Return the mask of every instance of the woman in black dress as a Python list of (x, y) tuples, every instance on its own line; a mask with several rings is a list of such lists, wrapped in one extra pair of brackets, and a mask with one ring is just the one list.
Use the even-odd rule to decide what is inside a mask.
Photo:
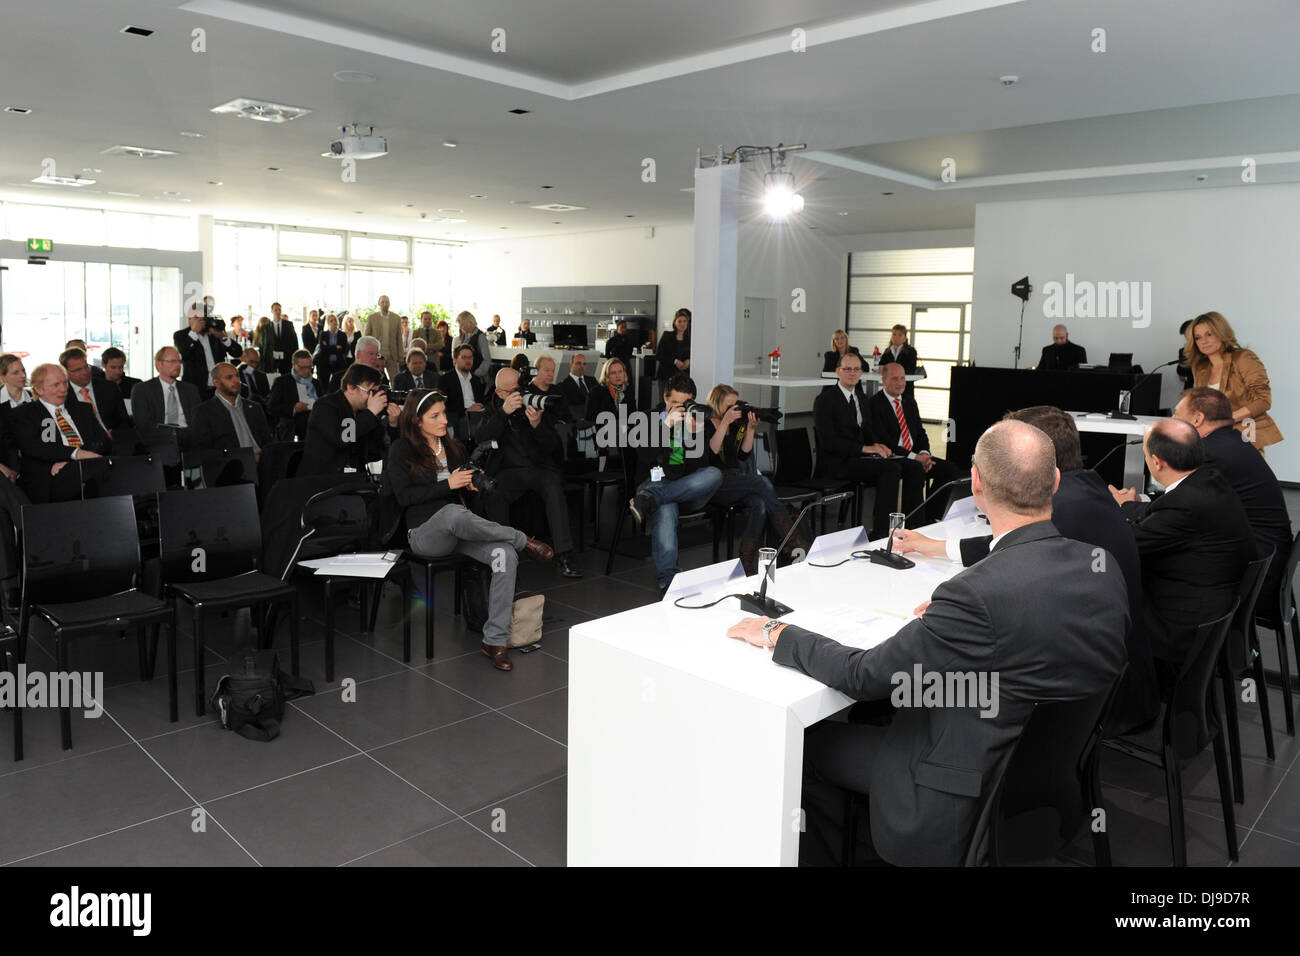
[(672, 329), (661, 338), (656, 353), (656, 380), (664, 383), (677, 373), (690, 374), (690, 339), (691, 313), (689, 309), (681, 308), (675, 313)]

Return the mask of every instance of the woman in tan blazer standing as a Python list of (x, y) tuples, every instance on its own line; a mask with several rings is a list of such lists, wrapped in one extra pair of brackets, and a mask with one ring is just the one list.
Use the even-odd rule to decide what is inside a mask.
[[(1208, 386), (1221, 390), (1232, 406), (1235, 426), (1263, 455), (1265, 447), (1284, 440), (1280, 430), (1268, 413), (1271, 406), (1271, 390), (1266, 368), (1254, 352), (1241, 346), (1226, 318), (1218, 312), (1207, 312), (1193, 320), (1187, 332), (1185, 352), (1189, 359), (1195, 386)], [(1253, 426), (1253, 440), (1250, 430)]]

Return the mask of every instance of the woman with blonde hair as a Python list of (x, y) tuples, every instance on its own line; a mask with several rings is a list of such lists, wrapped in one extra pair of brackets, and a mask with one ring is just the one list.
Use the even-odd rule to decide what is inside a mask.
[(363, 334), (356, 328), (356, 319), (351, 313), (344, 317), (342, 328), (345, 349), (344, 358), (345, 364), (353, 364), (356, 345)]
[(0, 354), (0, 406), (17, 407), (33, 400), (27, 388), (28, 380), (24, 365), (20, 356), (12, 353)]
[(1233, 411), (1234, 427), (1263, 454), (1265, 447), (1283, 441), (1283, 436), (1268, 412), (1272, 404), (1271, 389), (1266, 369), (1256, 354), (1240, 345), (1231, 326), (1222, 314), (1212, 311), (1196, 317), (1188, 328), (1185, 348), (1195, 387), (1206, 386), (1217, 389), (1228, 399)]
[[(843, 329), (836, 329), (832, 336), (831, 349), (824, 354), (824, 372), (834, 372), (838, 366), (841, 356), (847, 354), (856, 354), (861, 361), (862, 355), (857, 348), (852, 346), (846, 333)], [(863, 368), (867, 367), (865, 360), (863, 360)]]
[[(778, 541), (783, 540), (792, 523), (790, 512), (777, 496), (770, 480), (758, 473), (751, 456), (759, 421), (753, 410), (742, 414), (737, 391), (729, 385), (719, 383), (710, 391), (707, 402), (712, 413), (705, 421), (705, 440), (709, 464), (722, 472), (722, 481), (710, 503), (725, 507), (740, 502), (746, 504), (745, 525), (740, 542), (740, 560), (748, 576), (757, 574), (757, 553), (761, 543), (765, 523), (770, 523)], [(809, 549), (812, 540), (801, 531), (787, 547)]]

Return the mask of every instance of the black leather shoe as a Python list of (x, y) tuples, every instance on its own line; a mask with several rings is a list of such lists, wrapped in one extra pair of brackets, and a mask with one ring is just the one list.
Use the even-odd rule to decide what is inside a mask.
[(578, 578), (583, 577), (583, 572), (571, 563), (569, 554), (565, 553), (557, 556), (556, 563), (561, 574), (566, 577), (573, 578)]

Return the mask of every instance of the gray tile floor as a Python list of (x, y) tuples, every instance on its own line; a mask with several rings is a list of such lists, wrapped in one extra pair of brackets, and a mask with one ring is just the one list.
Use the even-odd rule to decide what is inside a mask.
[[(568, 628), (577, 623), (658, 599), (649, 562), (619, 558), (612, 581), (602, 576), (605, 553), (590, 548), (579, 559), (588, 576), (574, 583), (537, 564), (522, 564), (519, 585), (548, 595), (541, 651), (513, 654), (514, 672), (498, 674), (478, 649), (478, 640), (451, 612), (451, 576), (439, 581), (435, 601), (437, 652), (432, 663), (423, 659), (421, 611), (414, 616), (412, 664), (402, 664), (398, 590), (389, 587), (376, 633), (357, 632), (355, 611), (339, 607), (336, 681), (325, 683), (319, 623), (303, 628), (302, 666), (318, 693), (290, 703), (280, 738), (269, 745), (247, 741), (194, 714), (190, 638), (184, 625), (179, 642), (181, 721), (167, 722), (165, 681), (138, 682), (132, 641), (96, 640), (73, 647), (73, 667), (106, 672), (105, 715), (97, 720), (74, 714), (74, 750), (62, 752), (55, 712), (26, 711), (26, 760), (14, 765), (8, 746), (11, 715), (0, 715), (0, 820), (24, 822), (0, 827), (0, 864), (51, 866), (164, 865), (559, 866), (565, 859)], [(1277, 759), (1266, 760), (1256, 707), (1242, 711), (1246, 803), (1235, 810), (1243, 865), (1300, 865), (1300, 744), (1281, 730), (1281, 694), (1272, 691)], [(1113, 854), (1118, 865), (1168, 865), (1170, 858), (1168, 821), (1161, 772), (1109, 751), (1102, 760)], [(1213, 762), (1207, 752), (1185, 772), (1189, 860), (1194, 865), (1223, 866), (1227, 861)], [(208, 687), (221, 675), (223, 660), (248, 639), (247, 618), (239, 615), (209, 630)], [(1085, 836), (1065, 852), (1062, 862), (1091, 863), (1091, 844)], [(709, 548), (703, 545), (683, 549), (683, 567), (709, 563)], [(48, 646), (38, 635), (30, 654), (32, 665), (53, 668)], [(343, 680), (355, 680), (355, 703), (342, 701)], [(1300, 492), (1287, 492), (1292, 515), (1300, 515)], [(1261, 632), (1267, 659), (1272, 660), (1272, 634)], [(276, 642), (287, 659), (287, 637)]]

